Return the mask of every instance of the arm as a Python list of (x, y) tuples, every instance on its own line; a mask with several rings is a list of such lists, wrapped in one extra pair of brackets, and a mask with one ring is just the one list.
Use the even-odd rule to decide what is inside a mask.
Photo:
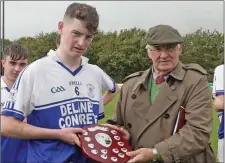
[(101, 83), (102, 89), (106, 90), (105, 94), (103, 96), (103, 105), (105, 105), (109, 103), (115, 96), (119, 90), (119, 88), (113, 79), (108, 76), (103, 70), (99, 68), (100, 73)]
[(80, 128), (73, 128), (55, 129), (51, 129), (36, 127), (28, 124), (11, 116), (7, 116), (3, 115), (1, 117), (1, 135), (9, 137), (24, 139), (55, 139), (60, 140), (72, 145), (76, 145), (80, 146), (80, 142), (77, 136), (77, 134), (81, 134), (85, 132), (86, 131)]
[(197, 153), (199, 153), (204, 150), (206, 146), (210, 140), (210, 136), (212, 129), (212, 119), (211, 98), (210, 93), (208, 88), (208, 84), (207, 77), (205, 76), (201, 78), (201, 79), (191, 91), (190, 89), (190, 94), (187, 100), (187, 103), (185, 109), (185, 116), (186, 124), (180, 129), (178, 133), (159, 143), (155, 145), (155, 147), (165, 162), (172, 162), (176, 160), (186, 160)]
[(78, 133), (82, 133), (83, 129), (77, 128), (53, 129), (42, 128), (33, 126), (28, 124), (22, 121), (25, 119), (25, 115), (26, 115), (33, 111), (30, 109), (34, 108), (35, 103), (34, 99), (35, 93), (32, 92), (36, 88), (34, 85), (34, 79), (33, 72), (28, 68), (26, 72), (26, 69), (23, 74), (22, 72), (17, 79), (12, 89), (11, 89), (9, 97), (4, 106), (1, 114), (1, 135), (11, 137), (25, 139), (57, 139), (61, 140), (70, 144), (75, 144), (79, 145), (79, 141), (76, 134)]
[(33, 126), (26, 123), (11, 116), (1, 115), (1, 135), (15, 138), (26, 139), (58, 139), (60, 138), (60, 134), (59, 130), (55, 129), (47, 129)]
[(214, 106), (216, 111), (219, 111), (224, 110), (224, 95), (218, 95), (214, 97), (215, 101), (214, 99)]
[(107, 120), (107, 123), (114, 125), (117, 125), (119, 127), (124, 126), (124, 123), (121, 112), (122, 104), (122, 98), (124, 90), (123, 86), (122, 86), (120, 91), (119, 93), (119, 97), (115, 107), (115, 111), (112, 117), (110, 118), (112, 119)]
[(119, 88), (116, 84), (116, 91), (113, 93), (107, 90), (104, 94), (103, 97), (103, 104), (105, 105), (109, 103), (109, 102), (113, 100), (113, 99), (119, 91)]

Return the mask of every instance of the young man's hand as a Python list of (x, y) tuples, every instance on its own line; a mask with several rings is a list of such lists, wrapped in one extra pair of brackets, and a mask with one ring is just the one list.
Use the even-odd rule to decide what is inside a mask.
[(86, 131), (80, 128), (64, 128), (60, 130), (59, 133), (59, 139), (69, 144), (74, 145), (78, 145), (80, 148), (80, 142), (78, 136), (78, 134), (82, 134)]
[(130, 136), (129, 132), (125, 129), (121, 127), (119, 127), (115, 125), (107, 124), (103, 124), (103, 126), (107, 126), (119, 131), (120, 131), (124, 134), (123, 138), (126, 140), (129, 140)]

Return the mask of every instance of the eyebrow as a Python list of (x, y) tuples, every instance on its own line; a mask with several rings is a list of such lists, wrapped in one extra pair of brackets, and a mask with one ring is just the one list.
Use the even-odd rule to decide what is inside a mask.
[[(19, 63), (17, 61), (11, 60), (8, 62), (13, 63)], [(27, 64), (25, 63), (27, 62), (23, 61), (18, 64)]]
[(89, 37), (93, 37), (94, 35), (90, 33), (86, 34), (85, 34), (81, 32), (76, 30), (72, 30), (72, 32), (77, 32), (78, 34), (85, 35)]

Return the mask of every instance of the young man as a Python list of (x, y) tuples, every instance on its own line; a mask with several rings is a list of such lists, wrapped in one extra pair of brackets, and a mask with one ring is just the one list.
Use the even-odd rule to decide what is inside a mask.
[[(28, 50), (21, 45), (17, 44), (9, 44), (4, 50), (2, 62), (2, 66), (4, 69), (4, 76), (1, 76), (1, 109), (8, 98), (10, 90), (11, 89), (19, 74), (25, 67), (28, 63), (28, 58), (29, 54)], [(1, 163), (18, 162), (26, 162), (27, 145), (27, 141), (26, 140), (16, 139), (8, 137), (1, 136)], [(6, 123), (8, 122), (2, 121), (2, 123)]]
[[(97, 66), (89, 64), (83, 61), (81, 57), (89, 47), (97, 31), (99, 22), (99, 17), (95, 8), (85, 4), (74, 3), (69, 5), (64, 16), (63, 20), (59, 22), (58, 27), (61, 38), (59, 48), (55, 51), (50, 51), (47, 56), (30, 64), (20, 75), (10, 93), (10, 96), (2, 111), (1, 122), (8, 122), (6, 123), (1, 123), (1, 133), (4, 135), (18, 138), (29, 139), (28, 144), (28, 151), (27, 162), (69, 162), (84, 163), (88, 161), (79, 148), (80, 144), (77, 134), (81, 134), (85, 131), (81, 127), (88, 125), (97, 123), (99, 119), (104, 118), (104, 105), (113, 98), (116, 93), (116, 84), (104, 71)], [(103, 104), (101, 89), (107, 89), (104, 99), (104, 104)], [(28, 124), (21, 121), (27, 116), (27, 120)]]
[(224, 65), (220, 65), (216, 67), (214, 73), (213, 89), (213, 93), (214, 105), (215, 109), (218, 113), (218, 115), (220, 123), (218, 134), (218, 159), (219, 163), (223, 163), (224, 161), (223, 157), (224, 157), (223, 153), (224, 153), (224, 117), (224, 84), (223, 79), (224, 69)]

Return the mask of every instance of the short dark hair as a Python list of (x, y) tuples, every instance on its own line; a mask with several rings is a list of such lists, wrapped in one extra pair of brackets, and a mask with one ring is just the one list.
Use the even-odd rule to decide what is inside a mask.
[(16, 43), (12, 43), (14, 44), (11, 44), (5, 47), (5, 48), (3, 52), (3, 59), (7, 57), (8, 56), (10, 56), (11, 61), (12, 60), (16, 60), (14, 61), (22, 59), (28, 59), (29, 55), (30, 55), (28, 49), (24, 47), (20, 44)]
[(86, 22), (86, 27), (91, 34), (96, 34), (98, 29), (99, 23), (99, 16), (95, 8), (91, 6), (86, 4), (76, 3), (72, 3), (72, 4), (68, 6), (65, 13), (64, 18), (75, 18)]

